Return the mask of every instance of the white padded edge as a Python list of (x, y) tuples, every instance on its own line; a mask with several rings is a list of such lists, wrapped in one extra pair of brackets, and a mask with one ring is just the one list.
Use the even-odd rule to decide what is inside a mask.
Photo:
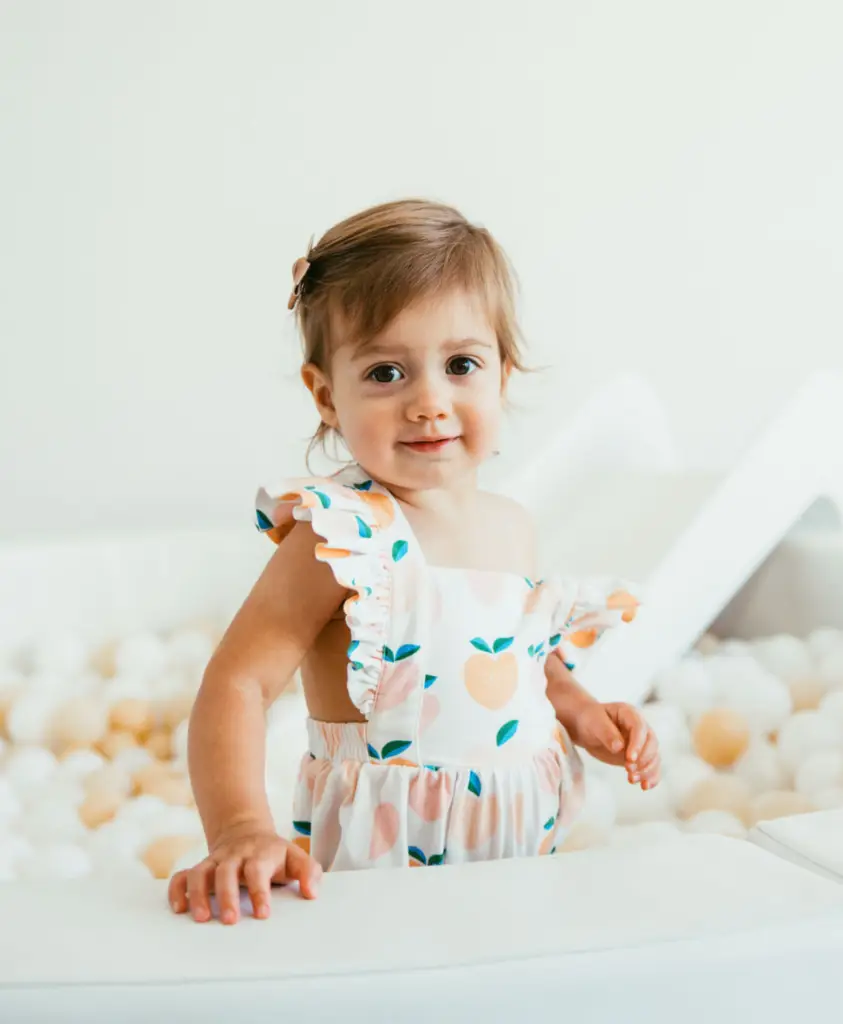
[(751, 831), (748, 838), (759, 847), (779, 857), (833, 881), (843, 882), (843, 810), (829, 810), (787, 817), (761, 822)]

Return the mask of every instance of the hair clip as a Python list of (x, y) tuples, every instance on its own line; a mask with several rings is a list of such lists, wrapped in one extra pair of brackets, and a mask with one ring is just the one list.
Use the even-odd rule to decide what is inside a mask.
[(293, 284), (293, 288), (288, 301), (288, 310), (294, 310), (299, 297), (301, 288), (301, 284), (311, 265), (307, 258), (301, 257), (295, 261), (292, 268)]

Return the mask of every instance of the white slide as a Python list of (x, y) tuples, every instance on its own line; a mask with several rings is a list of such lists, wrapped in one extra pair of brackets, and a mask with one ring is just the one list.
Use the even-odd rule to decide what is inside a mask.
[[(617, 576), (641, 585), (645, 602), (633, 627), (609, 633), (578, 668), (578, 679), (601, 700), (644, 700), (656, 674), (676, 661), (719, 616), (722, 629), (745, 633), (748, 620), (761, 632), (769, 604), (759, 596), (757, 571), (773, 552), (796, 542), (803, 557), (812, 537), (839, 529), (843, 500), (843, 378), (830, 373), (811, 379), (727, 474), (603, 470), (590, 481), (581, 480), (574, 494), (564, 487), (565, 501), (556, 501), (552, 478), (545, 477), (546, 494), (540, 506), (559, 509), (556, 524), (541, 524), (549, 540), (547, 560), (557, 571), (576, 576)], [(798, 588), (777, 567), (763, 583), (769, 588), (771, 575), (784, 600), (775, 623), (793, 633), (824, 625), (842, 625), (843, 611), (831, 601), (826, 609), (800, 607)]]

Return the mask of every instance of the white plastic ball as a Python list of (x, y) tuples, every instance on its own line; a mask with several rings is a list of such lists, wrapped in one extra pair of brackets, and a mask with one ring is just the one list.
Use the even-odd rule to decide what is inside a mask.
[(117, 704), (124, 700), (145, 700), (148, 696), (148, 684), (142, 676), (128, 675), (123, 674), (114, 677), (106, 682), (102, 690), (103, 699), (110, 705)]
[(77, 744), (84, 745), (92, 744), (104, 736), (108, 729), (108, 708), (104, 702), (95, 698), (82, 696), (63, 702), (56, 710), (50, 722), (50, 741), (60, 750)]
[(56, 630), (40, 638), (29, 654), (28, 661), (31, 673), (39, 672), (54, 673), (58, 675), (74, 675), (83, 671), (88, 657), (86, 645), (78, 634), (68, 630)]
[(666, 842), (675, 841), (682, 838), (682, 833), (673, 821), (652, 820), (633, 824), (616, 826), (609, 834), (609, 845), (616, 847), (637, 847), (653, 845), (660, 845)]
[(716, 654), (728, 657), (738, 657), (742, 658), (752, 656), (753, 651), (752, 644), (747, 641), (735, 638), (729, 638), (722, 641), (717, 649)]
[(754, 642), (753, 651), (755, 658), (770, 672), (788, 683), (813, 674), (814, 662), (809, 650), (804, 641), (792, 635), (782, 634), (761, 639)]
[(208, 853), (207, 844), (202, 841), (198, 841), (195, 847), (179, 858), (174, 864), (172, 870), (173, 874), (179, 871), (191, 869), (207, 857)]
[(681, 804), (690, 791), (702, 780), (712, 777), (715, 773), (715, 769), (700, 758), (692, 754), (681, 756), (671, 763), (665, 770), (663, 782), (659, 788), (664, 788), (669, 795), (671, 806), (675, 807)]
[(717, 656), (709, 660), (709, 667), (714, 683), (716, 705), (739, 712), (745, 718), (752, 732), (756, 734), (765, 734), (777, 730), (792, 712), (792, 697), (786, 684), (749, 657), (725, 657)]
[(782, 764), (792, 778), (809, 755), (823, 750), (840, 748), (839, 729), (834, 721), (818, 711), (802, 711), (794, 714), (784, 723), (779, 732), (777, 746)]
[(691, 748), (691, 734), (684, 715), (679, 707), (663, 702), (654, 702), (643, 705), (641, 711), (649, 727), (657, 738), (661, 757), (665, 765), (677, 756), (689, 752)]
[(696, 814), (685, 823), (685, 830), (692, 833), (705, 834), (717, 834), (739, 839), (744, 839), (747, 835), (747, 828), (738, 817), (726, 811), (714, 810), (707, 810)]
[(616, 769), (614, 780), (610, 783), (611, 791), (616, 803), (617, 811), (617, 823), (622, 824), (635, 824), (647, 821), (665, 820), (671, 817), (670, 794), (666, 786), (660, 785), (651, 790), (642, 790), (639, 785), (629, 784), (625, 772)]
[(22, 807), (20, 798), (15, 788), (10, 780), (4, 776), (0, 775), (0, 830), (4, 827), (18, 816)]
[(820, 662), (827, 656), (836, 651), (843, 654), (843, 631), (835, 628), (824, 627), (813, 631), (808, 638), (807, 647), (816, 662)]
[(89, 854), (79, 845), (71, 843), (57, 843), (36, 848), (31, 857), (21, 863), (19, 871), (21, 877), (35, 880), (70, 879), (83, 877), (91, 873), (92, 863)]
[(139, 824), (145, 827), (168, 810), (168, 805), (160, 798), (148, 794), (144, 794), (126, 801), (118, 813), (116, 820), (120, 822), (130, 822)]
[(29, 839), (18, 833), (0, 833), (0, 863), (6, 863), (17, 869), (22, 862), (31, 857), (34, 851), (33, 845)]
[(756, 795), (769, 790), (777, 790), (785, 787), (787, 780), (787, 773), (782, 764), (776, 747), (763, 737), (753, 737), (746, 753), (736, 763), (732, 770), (733, 774), (744, 780)]
[(693, 717), (707, 710), (712, 706), (714, 697), (713, 681), (708, 671), (706, 661), (700, 657), (691, 655), (658, 676), (655, 682), (655, 691), (660, 700), (677, 707), (687, 716)]
[(50, 722), (56, 706), (56, 699), (52, 693), (26, 690), (14, 699), (6, 716), (6, 730), (13, 743), (19, 745), (42, 745), (47, 742)]
[(69, 754), (61, 760), (58, 766), (58, 773), (62, 778), (82, 781), (105, 765), (105, 760), (98, 752), (91, 750), (76, 750)]
[(183, 720), (176, 728), (173, 733), (172, 742), (174, 758), (178, 763), (185, 763), (187, 759), (188, 743), (188, 732), (189, 724), (188, 720)]
[(821, 714), (839, 724), (841, 736), (841, 740), (843, 740), (843, 688), (827, 692), (821, 701), (818, 709)]
[(84, 834), (84, 827), (80, 821), (75, 807), (53, 797), (45, 797), (24, 810), (19, 820), (19, 830), (35, 844), (60, 840), (72, 841), (81, 838)]
[(124, 860), (137, 858), (141, 850), (148, 841), (148, 835), (141, 823), (115, 819), (107, 822), (88, 833), (86, 847), (97, 865), (108, 860)]
[(131, 775), (149, 764), (154, 760), (152, 755), (146, 748), (137, 746), (135, 747), (129, 747), (118, 752), (112, 760), (113, 764), (124, 770)]
[(117, 675), (133, 676), (148, 679), (158, 675), (165, 670), (167, 662), (167, 653), (166, 646), (159, 637), (152, 633), (139, 633), (121, 641), (116, 649), (115, 661)]
[(3, 664), (0, 668), (0, 699), (4, 700), (14, 698), (14, 696), (22, 691), (26, 683), (26, 679), (20, 672)]
[[(617, 814), (615, 798), (612, 789), (608, 783), (602, 779), (595, 777), (587, 780), (585, 787), (585, 796), (583, 805), (577, 818), (578, 822), (598, 826), (604, 829), (608, 829), (614, 824)], [(288, 806), (292, 807), (292, 800)]]
[(207, 632), (197, 630), (181, 630), (173, 634), (166, 646), (169, 664), (193, 673), (201, 674), (207, 665), (214, 650), (214, 642)]
[(829, 690), (843, 688), (843, 645), (832, 649), (820, 658), (817, 673), (818, 677)]
[(56, 774), (58, 761), (50, 751), (38, 746), (23, 746), (11, 751), (4, 764), (4, 774), (19, 795), (27, 795)]
[(813, 799), (815, 793), (830, 787), (843, 787), (843, 750), (835, 750), (830, 749), (818, 751), (809, 755), (800, 765), (795, 774), (794, 789), (799, 792)]

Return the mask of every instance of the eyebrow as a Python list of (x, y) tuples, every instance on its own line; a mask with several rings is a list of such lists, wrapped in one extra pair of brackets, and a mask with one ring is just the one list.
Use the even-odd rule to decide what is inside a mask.
[[(391, 354), (397, 352), (405, 353), (412, 351), (413, 347), (399, 342), (392, 343), (374, 342), (362, 343), (353, 358), (369, 358), (373, 355), (384, 354)], [(450, 339), (444, 342), (441, 347), (448, 350), (454, 350), (471, 347), (491, 349), (495, 347), (492, 343), (471, 337), (455, 339)]]

